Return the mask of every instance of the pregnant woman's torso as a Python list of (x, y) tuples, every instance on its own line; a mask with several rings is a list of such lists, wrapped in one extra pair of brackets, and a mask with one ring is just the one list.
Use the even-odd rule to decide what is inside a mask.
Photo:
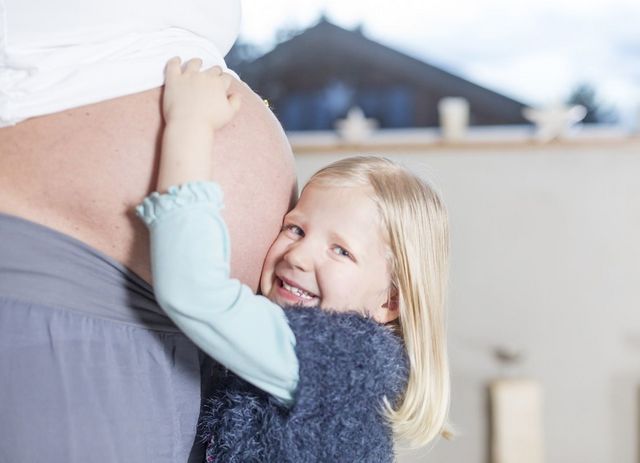
[[(162, 126), (160, 108), (161, 88), (30, 119), (0, 130), (0, 212), (12, 214), (50, 227), (79, 239), (123, 263), (145, 279), (150, 280), (147, 233), (133, 214), (133, 206), (154, 189)], [(259, 97), (241, 82), (234, 82), (233, 89), (242, 95), (242, 107), (236, 118), (216, 136), (215, 167), (211, 178), (220, 182), (225, 193), (225, 213), (232, 240), (232, 274), (255, 288), (266, 251), (280, 228), (281, 220), (289, 205), (295, 181), (291, 150), (278, 123)]]

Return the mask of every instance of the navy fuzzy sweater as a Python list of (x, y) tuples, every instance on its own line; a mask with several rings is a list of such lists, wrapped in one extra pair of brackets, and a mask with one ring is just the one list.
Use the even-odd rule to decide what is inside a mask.
[(296, 337), (296, 352), (299, 362), (299, 381), (294, 405), (288, 409), (268, 395), (231, 373), (225, 374), (216, 385), (206, 413), (201, 423), (204, 438), (208, 440), (207, 460), (218, 463), (283, 462), (299, 463), (316, 462), (393, 462), (394, 456), (391, 427), (383, 415), (383, 397), (387, 397), (392, 404), (398, 400), (406, 385), (407, 362), (401, 339), (388, 328), (358, 314), (329, 312), (314, 308), (293, 308), (285, 310), (291, 327)]

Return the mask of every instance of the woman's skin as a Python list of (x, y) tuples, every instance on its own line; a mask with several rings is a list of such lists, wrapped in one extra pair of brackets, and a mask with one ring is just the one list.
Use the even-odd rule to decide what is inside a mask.
[[(133, 213), (133, 208), (156, 186), (162, 120), (161, 111), (161, 88), (148, 91), (25, 121), (14, 126), (0, 129), (0, 212), (15, 215), (41, 224), (81, 240), (127, 266), (146, 280), (150, 281), (147, 231)], [(218, 132), (212, 156), (216, 156), (216, 171), (210, 178), (220, 183), (226, 195), (224, 216), (229, 228), (232, 246), (231, 274), (256, 290), (258, 285), (262, 263), (270, 245), (280, 230), (282, 218), (289, 208), (295, 193), (295, 173), (291, 150), (279, 123), (263, 101), (244, 84), (234, 79), (231, 91), (240, 95), (242, 104), (233, 121)]]

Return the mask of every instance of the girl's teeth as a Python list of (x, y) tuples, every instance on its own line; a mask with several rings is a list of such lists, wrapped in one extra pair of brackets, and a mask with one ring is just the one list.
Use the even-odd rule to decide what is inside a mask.
[(302, 289), (287, 284), (286, 282), (282, 281), (283, 287), (290, 292), (299, 297), (303, 299), (309, 300), (313, 298), (310, 294), (305, 291), (301, 290)]

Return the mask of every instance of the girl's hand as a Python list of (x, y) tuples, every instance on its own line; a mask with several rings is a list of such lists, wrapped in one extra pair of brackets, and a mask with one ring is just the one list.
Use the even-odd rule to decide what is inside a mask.
[(229, 94), (232, 76), (223, 73), (219, 66), (201, 72), (202, 60), (192, 59), (186, 63), (183, 71), (179, 58), (174, 58), (167, 63), (163, 103), (163, 113), (165, 121), (157, 188), (160, 191), (165, 191), (171, 186), (188, 182), (210, 180), (213, 164), (214, 132), (230, 121), (240, 106), (239, 95)]
[(163, 100), (163, 115), (167, 124), (176, 122), (199, 125), (204, 124), (213, 130), (219, 129), (229, 122), (240, 107), (240, 95), (229, 93), (232, 76), (223, 72), (221, 68), (216, 66), (207, 70), (200, 71), (203, 62), (199, 59), (192, 59), (185, 63), (182, 70), (180, 57), (171, 59), (167, 64), (165, 75), (165, 84)]

